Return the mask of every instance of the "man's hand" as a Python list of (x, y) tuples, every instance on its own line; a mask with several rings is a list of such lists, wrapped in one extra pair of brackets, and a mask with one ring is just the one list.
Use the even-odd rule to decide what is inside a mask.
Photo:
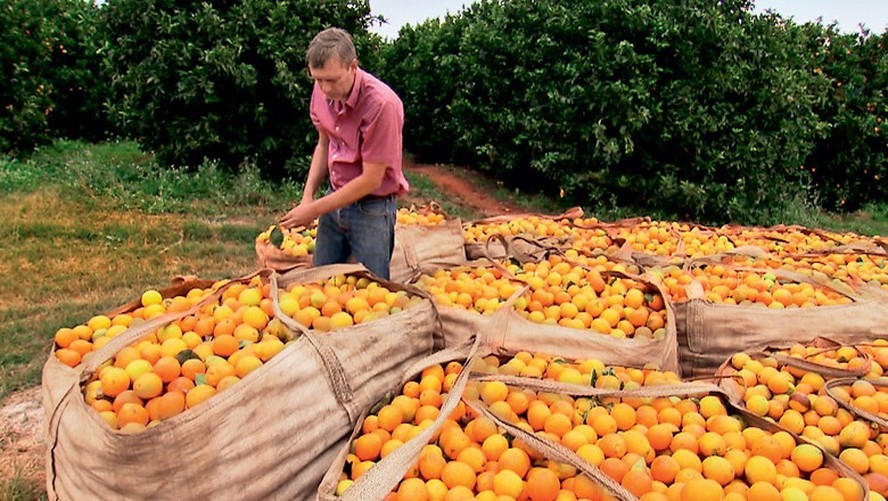
[(279, 225), (286, 228), (293, 228), (301, 226), (307, 226), (314, 221), (317, 216), (314, 214), (313, 205), (311, 202), (307, 203), (303, 202), (292, 209), (279, 220)]

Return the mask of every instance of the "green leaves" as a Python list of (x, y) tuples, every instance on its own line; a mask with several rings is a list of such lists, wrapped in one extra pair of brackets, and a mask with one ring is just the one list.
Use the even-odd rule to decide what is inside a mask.
[(104, 77), (95, 69), (100, 65), (97, 50), (102, 43), (97, 34), (96, 6), (83, 0), (9, 0), (0, 5), (0, 73), (5, 76), (0, 81), (0, 153), (27, 152), (37, 145), (48, 143), (54, 137), (84, 138), (93, 140), (103, 138), (106, 130), (101, 103), (107, 88)]
[[(458, 16), (405, 28), (391, 46), (383, 48), (384, 75), (404, 98), (406, 115), (405, 147), (425, 160), (470, 164), (523, 187), (557, 193), (563, 188), (569, 202), (599, 208), (615, 205), (641, 213), (656, 213), (709, 222), (774, 223), (787, 206), (818, 203), (818, 191), (849, 203), (852, 193), (884, 200), (888, 184), (874, 181), (886, 177), (884, 131), (876, 135), (877, 117), (886, 115), (885, 102), (875, 89), (885, 87), (886, 51), (878, 37), (845, 41), (832, 39), (846, 54), (840, 67), (820, 32), (809, 25), (799, 26), (773, 15), (753, 15), (748, 0), (713, 2), (698, 0), (677, 4), (665, 0), (527, 1), (478, 1)], [(832, 158), (816, 175), (801, 166)], [(871, 59), (865, 64), (851, 59), (860, 57), (857, 43)], [(831, 88), (826, 84), (830, 74), (836, 74)], [(873, 123), (862, 118), (868, 108)], [(840, 180), (853, 173), (853, 183)], [(829, 144), (820, 141), (830, 132)]]
[[(262, 166), (265, 175), (278, 178), (288, 174), (303, 178), (301, 157), (309, 156), (317, 136), (307, 114), (312, 85), (304, 69), (304, 53), (313, 35), (327, 26), (341, 26), (353, 34), (362, 63), (372, 61), (378, 38), (366, 31), (370, 18), (368, 1), (248, 0), (241, 2), (148, 2), (133, 0), (113, 0), (102, 12), (109, 42), (106, 51), (114, 94), (108, 99), (108, 110), (128, 135), (138, 138), (144, 148), (155, 151), (161, 163), (192, 168), (211, 158), (232, 172), (251, 162)], [(297, 166), (300, 170), (292, 173), (287, 166)]]

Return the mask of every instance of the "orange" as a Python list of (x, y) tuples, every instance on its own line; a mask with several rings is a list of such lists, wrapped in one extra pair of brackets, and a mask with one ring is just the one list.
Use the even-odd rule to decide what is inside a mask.
[(465, 432), (457, 426), (458, 427), (449, 428), (441, 432), (439, 439), (439, 445), (449, 459), (456, 459), (461, 451), (473, 443)]
[(160, 357), (153, 365), (153, 370), (161, 379), (165, 384), (170, 382), (180, 375), (181, 367), (179, 361), (174, 357)]
[(204, 374), (207, 370), (204, 362), (199, 359), (187, 359), (181, 366), (180, 371), (183, 376), (193, 381), (197, 374)]
[(561, 483), (556, 473), (549, 469), (536, 467), (528, 472), (526, 481), (525, 492), (531, 501), (552, 501), (556, 499), (561, 488)]
[(222, 335), (217, 335), (213, 338), (212, 343), (213, 353), (223, 357), (228, 357), (239, 349), (239, 345), (237, 340), (233, 335), (227, 334)]
[(624, 462), (617, 458), (612, 457), (610, 458), (606, 458), (599, 466), (600, 470), (618, 483), (620, 483), (625, 475), (629, 470), (629, 466)]
[(626, 454), (628, 447), (625, 439), (622, 434), (610, 433), (600, 438), (598, 445), (602, 450), (607, 458), (621, 458)]
[(779, 490), (771, 483), (763, 481), (752, 483), (747, 494), (749, 499), (759, 501), (780, 501), (783, 499)]
[(445, 466), (448, 464), (447, 459), (441, 455), (436, 453), (431, 453), (421, 456), (419, 462), (419, 469), (422, 476), (427, 480), (436, 479), (440, 479)]
[(133, 390), (136, 395), (143, 399), (150, 399), (160, 395), (163, 390), (163, 382), (160, 376), (152, 372), (145, 372), (137, 377), (133, 382)]
[(660, 455), (653, 460), (650, 466), (651, 473), (653, 480), (659, 481), (668, 485), (672, 483), (681, 468), (680, 464), (671, 456), (667, 455)]
[(424, 501), (428, 499), (428, 493), (426, 483), (422, 480), (418, 478), (408, 478), (403, 480), (402, 481), (397, 490), (397, 500), (400, 501)]
[(633, 467), (624, 475), (621, 481), (621, 485), (638, 498), (639, 497), (646, 493), (651, 491), (652, 487), (652, 478), (645, 468), (637, 469)]
[(202, 385), (197, 385), (186, 393), (186, 404), (187, 408), (191, 408), (201, 403), (212, 396), (217, 392), (215, 388), (206, 384), (200, 384)]
[(500, 470), (507, 469), (516, 473), (519, 477), (523, 478), (530, 468), (531, 464), (530, 458), (524, 450), (516, 447), (512, 447), (502, 452), (497, 462)]
[(457, 461), (450, 461), (443, 468), (441, 474), (441, 479), (449, 489), (453, 489), (458, 486), (464, 487), (470, 490), (475, 487), (476, 479), (476, 475), (472, 467), (464, 463)]
[(524, 482), (518, 474), (508, 469), (502, 469), (497, 472), (493, 479), (493, 492), (499, 496), (507, 496), (511, 498), (517, 499), (521, 494), (524, 489)]
[(103, 394), (109, 397), (114, 397), (118, 395), (129, 388), (130, 382), (129, 376), (124, 369), (117, 367), (110, 367), (104, 371), (104, 372), (100, 378), (101, 382), (101, 389)]
[(371, 433), (360, 436), (356, 439), (353, 445), (355, 455), (362, 461), (375, 460), (379, 457), (383, 443), (382, 438), (378, 435)]
[(148, 411), (140, 404), (128, 402), (124, 404), (118, 412), (117, 417), (118, 425), (122, 428), (129, 423), (137, 423), (143, 425), (147, 425), (150, 419)]
[(177, 391), (171, 391), (154, 400), (158, 401), (157, 408), (157, 418), (161, 420), (169, 419), (185, 410), (186, 402), (186, 398), (184, 393)]
[(731, 482), (735, 477), (735, 472), (731, 463), (725, 458), (718, 456), (711, 456), (704, 459), (702, 463), (702, 472), (704, 477), (710, 479), (714, 480), (722, 486), (724, 486)]
[(711, 479), (693, 479), (686, 483), (681, 492), (680, 501), (717, 501), (722, 499), (724, 492), (721, 486), (715, 481)]
[(55, 352), (55, 355), (60, 362), (70, 367), (75, 367), (81, 363), (82, 357), (80, 353), (74, 350), (67, 348), (61, 348)]
[(756, 455), (749, 458), (746, 463), (745, 470), (745, 476), (750, 484), (761, 481), (769, 483), (774, 483), (777, 473), (775, 464), (768, 458), (760, 455)]
[(818, 469), (823, 463), (823, 452), (818, 448), (809, 444), (800, 444), (795, 447), (791, 454), (792, 462), (798, 467), (800, 471), (808, 473)]
[(457, 457), (457, 461), (465, 463), (472, 467), (475, 472), (479, 473), (483, 471), (487, 461), (485, 454), (477, 445), (472, 445), (474, 446), (467, 447), (460, 452)]

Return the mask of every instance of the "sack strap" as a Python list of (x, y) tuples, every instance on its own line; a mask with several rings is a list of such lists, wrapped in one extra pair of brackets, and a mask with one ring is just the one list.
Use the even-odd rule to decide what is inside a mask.
[(479, 338), (475, 337), (455, 351), (463, 351), (459, 358), (465, 357), (465, 362), (462, 370), (451, 387), (448, 396), (443, 403), (440, 412), (432, 425), (376, 463), (374, 467), (359, 477), (341, 496), (342, 501), (362, 501), (374, 499), (383, 499), (393, 490), (416, 461), (423, 449), (435, 434), (439, 432), (444, 423), (454, 411), (461, 400), (469, 378), (471, 361), (475, 356), (479, 346)]
[[(279, 276), (276, 272), (271, 277), (271, 284), (272, 304), (275, 315), (284, 325), (293, 330), (300, 332), (303, 337), (313, 347), (320, 357), (334, 391), (337, 402), (344, 405), (351, 402), (354, 398), (354, 392), (346, 376), (341, 362), (332, 348), (316, 336), (307, 328), (284, 313), (280, 308), (278, 286)], [(352, 419), (350, 406), (345, 406)]]

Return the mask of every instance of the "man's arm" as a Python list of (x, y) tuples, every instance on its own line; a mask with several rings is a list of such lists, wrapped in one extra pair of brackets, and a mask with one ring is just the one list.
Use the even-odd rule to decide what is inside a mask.
[[(280, 221), (280, 226), (289, 227), (305, 226), (321, 215), (351, 204), (371, 193), (381, 186), (387, 167), (384, 163), (368, 163), (364, 162), (362, 172), (358, 177), (351, 180), (339, 189), (317, 200), (306, 200), (305, 195), (302, 203), (287, 213)], [(309, 194), (307, 182), (305, 193)]]
[(311, 202), (317, 192), (328, 176), (327, 158), (329, 146), (329, 137), (323, 132), (319, 131), (319, 136), (317, 145), (312, 156), (309, 172), (307, 176), (303, 194), (302, 203)]

